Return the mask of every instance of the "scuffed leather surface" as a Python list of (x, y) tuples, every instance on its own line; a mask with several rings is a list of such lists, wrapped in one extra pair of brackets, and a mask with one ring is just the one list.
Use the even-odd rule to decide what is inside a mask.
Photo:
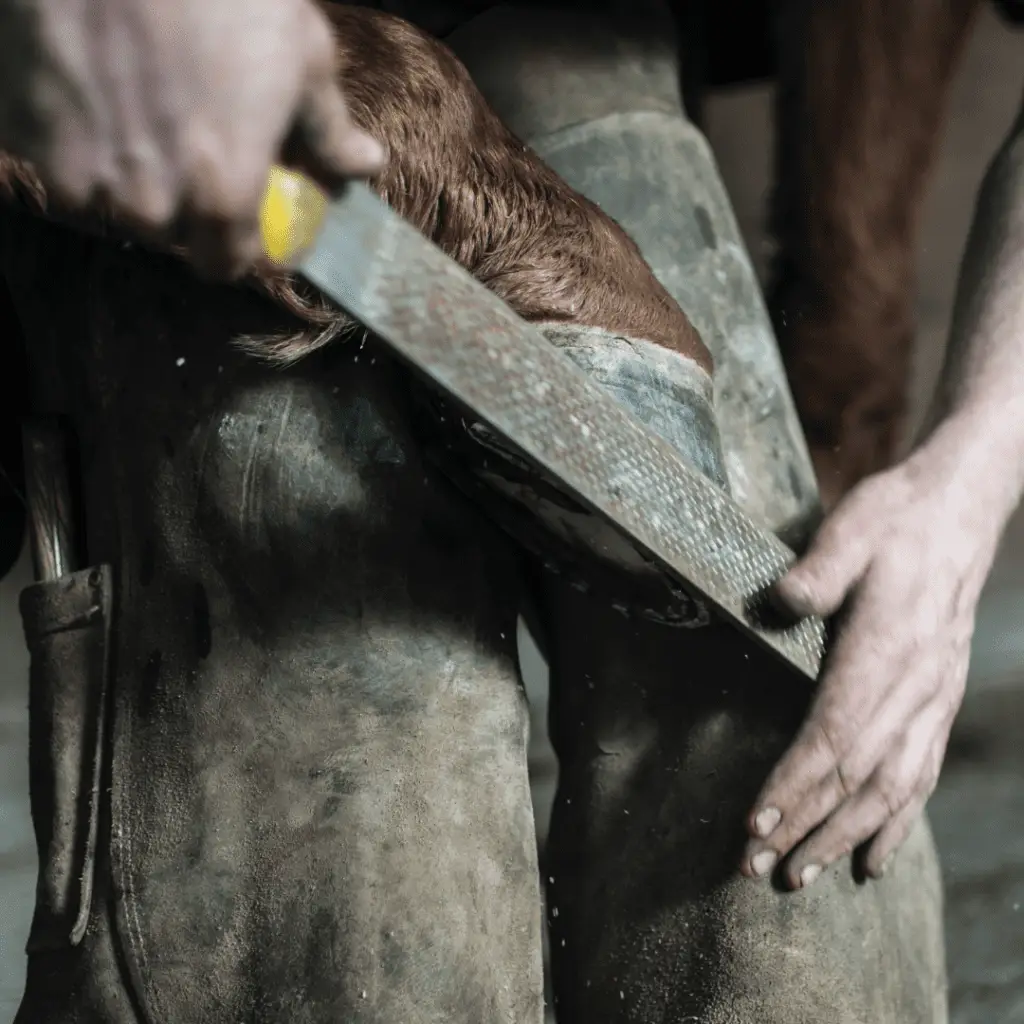
[(742, 643), (728, 626), (685, 632), (630, 620), (552, 579), (544, 610), (550, 645), (552, 738), (561, 766), (544, 863), (555, 988), (561, 1020), (645, 1024), (692, 1020), (710, 1024), (947, 1024), (941, 881), (934, 844), (924, 820), (915, 828), (882, 881), (859, 882), (848, 857), (838, 862), (809, 889), (790, 893), (738, 876), (745, 839), (744, 819), (767, 773), (788, 745), (806, 710), (809, 695), (803, 686), (793, 686), (775, 661)]
[(342, 345), (290, 372), (267, 371), (233, 354), (230, 337), (274, 325), (277, 314), (257, 296), (202, 286), (172, 262), (99, 247), (76, 282), (62, 281), (51, 260), (62, 234), (49, 232), (40, 264), (13, 268), (36, 353), (56, 352), (83, 371), (72, 411), (86, 451), (90, 556), (118, 566), (109, 783), (97, 892), (88, 934), (79, 949), (33, 956), (18, 1024), (175, 1022), (540, 1021), (541, 1013), (539, 892), (526, 766), (526, 707), (516, 670), (517, 561), (506, 542), (427, 465), (407, 423), (404, 376), (370, 343)]
[(81, 942), (90, 919), (94, 882), (109, 673), (109, 647), (113, 590), (110, 566), (75, 572), (61, 579), (37, 582), (22, 590), (20, 604), (25, 640), (30, 656), (29, 705), (30, 799), (40, 867), (35, 910), (27, 944), (29, 952), (63, 949)]
[[(692, 1020), (707, 1024), (941, 1024), (947, 1022), (941, 888), (936, 855), (926, 824), (916, 829), (883, 882), (860, 885), (844, 860), (803, 893), (786, 893), (739, 876), (745, 817), (767, 774), (793, 737), (811, 696), (726, 626), (684, 632), (623, 614), (595, 595), (548, 575), (543, 615), (551, 673), (551, 730), (561, 772), (545, 854), (549, 926), (558, 1018), (568, 1022), (652, 1024)], [(714, 351), (717, 418), (733, 493), (742, 506), (797, 544), (818, 515), (816, 485), (763, 302), (707, 143), (680, 112), (674, 56), (667, 40), (630, 12), (613, 24), (579, 14), (539, 14), (508, 7), (492, 11), (457, 31), (450, 40), (499, 114), (568, 181), (621, 223)]]

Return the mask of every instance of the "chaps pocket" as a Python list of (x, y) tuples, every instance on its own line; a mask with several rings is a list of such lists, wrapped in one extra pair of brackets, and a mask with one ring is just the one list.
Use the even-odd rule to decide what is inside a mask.
[(94, 880), (105, 729), (113, 574), (107, 565), (28, 586), (21, 593), (20, 606), (30, 659), (29, 744), (31, 809), (39, 860), (36, 907), (26, 948), (29, 953), (65, 948), (82, 942), (89, 920)]

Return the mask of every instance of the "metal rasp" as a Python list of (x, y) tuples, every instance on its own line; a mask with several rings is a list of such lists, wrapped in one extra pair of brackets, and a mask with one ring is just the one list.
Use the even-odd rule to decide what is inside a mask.
[[(793, 551), (741, 509), (727, 494), (684, 461), (674, 449), (589, 378), (539, 333), (362, 184), (352, 183), (316, 213), (315, 228), (293, 229), (293, 236), (306, 235), (288, 257), (289, 266), (387, 344), (405, 362), (424, 375), (582, 504), (614, 525), (647, 557), (681, 586), (810, 681), (817, 678), (827, 633), (821, 619), (811, 617), (783, 624), (767, 600), (767, 590), (796, 559)], [(274, 246), (269, 242), (264, 198), (264, 243), (273, 258)], [(282, 256), (279, 230), (277, 260)]]

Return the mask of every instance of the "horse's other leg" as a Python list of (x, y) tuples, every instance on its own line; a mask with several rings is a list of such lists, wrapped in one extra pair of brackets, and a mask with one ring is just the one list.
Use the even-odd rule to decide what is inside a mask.
[(776, 182), (771, 224), (779, 245), (770, 292), (770, 305), (788, 375), (815, 464), (825, 503), (831, 505), (862, 477), (885, 467), (895, 455), (906, 417), (915, 323), (915, 252), (919, 215), (944, 128), (950, 87), (981, 0), (863, 0), (829, 3), (812, 0), (780, 0), (778, 12), (779, 76), (777, 99)]

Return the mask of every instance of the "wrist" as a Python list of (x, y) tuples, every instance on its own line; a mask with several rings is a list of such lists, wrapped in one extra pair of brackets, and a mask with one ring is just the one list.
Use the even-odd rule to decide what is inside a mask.
[(990, 533), (996, 543), (1024, 493), (1024, 409), (999, 409), (990, 406), (978, 409), (965, 407), (952, 412), (940, 421), (903, 464), (913, 486), (932, 493), (942, 505), (965, 516), (981, 538)]

